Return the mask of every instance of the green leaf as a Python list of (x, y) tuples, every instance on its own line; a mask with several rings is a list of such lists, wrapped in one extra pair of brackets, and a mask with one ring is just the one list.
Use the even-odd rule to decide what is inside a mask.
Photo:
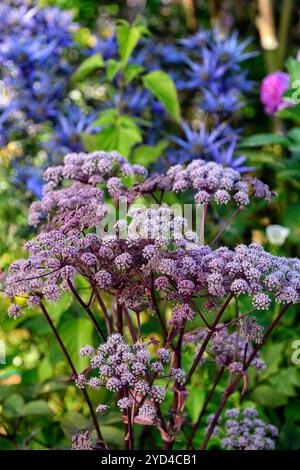
[(141, 74), (144, 70), (144, 67), (140, 65), (136, 64), (128, 64), (125, 69), (124, 71), (125, 81), (127, 85), (135, 78)]
[(283, 357), (283, 353), (285, 346), (285, 342), (274, 344), (267, 344), (262, 351), (262, 357), (266, 364), (266, 370), (260, 374), (261, 381), (265, 379), (276, 373), (278, 370)]
[(65, 413), (61, 421), (61, 427), (66, 436), (70, 436), (75, 432), (79, 430), (86, 429), (89, 425), (89, 420), (80, 413), (73, 411), (72, 411)]
[(136, 144), (142, 141), (142, 138), (139, 130), (129, 127), (120, 126), (103, 129), (98, 135), (98, 145), (101, 150), (111, 151), (116, 150), (126, 157), (129, 157), (132, 147)]
[[(136, 144), (142, 142), (141, 131), (131, 118), (124, 116), (120, 116), (115, 120), (114, 124), (104, 128), (98, 133), (94, 135), (82, 134), (82, 138), (85, 148), (89, 151), (100, 150), (111, 151), (115, 150), (119, 152), (125, 157), (129, 157), (132, 147)], [(98, 124), (102, 121), (100, 119), (96, 121)]]
[(177, 91), (174, 83), (170, 76), (164, 72), (156, 70), (144, 75), (143, 80), (144, 86), (158, 99), (159, 99), (164, 106), (167, 112), (178, 122), (180, 122), (181, 118), (180, 104), (178, 98)]
[(83, 61), (74, 73), (71, 78), (71, 82), (74, 83), (82, 81), (84, 79), (92, 73), (100, 68), (104, 66), (104, 61), (102, 56), (100, 53), (96, 53)]
[(205, 397), (205, 391), (198, 388), (191, 388), (189, 392), (189, 398), (187, 402), (187, 409), (191, 417), (192, 423), (196, 422), (197, 419), (204, 403)]
[(16, 416), (21, 416), (23, 415), (24, 403), (24, 399), (21, 395), (14, 393), (15, 394), (11, 394), (8, 398), (4, 400), (3, 407), (3, 413), (7, 418), (18, 417)]
[(293, 242), (297, 244), (299, 243), (300, 229), (299, 223), (300, 217), (300, 206), (298, 202), (294, 202), (296, 203), (290, 203), (283, 215), (282, 224), (286, 227), (290, 228), (291, 232), (289, 236), (289, 237)]
[(299, 404), (297, 399), (296, 399), (293, 401), (289, 402), (287, 406), (284, 409), (284, 413), (286, 417), (292, 421), (300, 421), (300, 411)]
[(298, 426), (291, 422), (286, 422), (280, 431), (280, 445), (283, 449), (290, 450), (296, 450), (300, 449), (300, 432)]
[(169, 142), (165, 140), (161, 141), (157, 145), (153, 146), (142, 145), (136, 148), (133, 155), (132, 161), (146, 166), (151, 164), (155, 162), (162, 154), (169, 144)]
[(109, 59), (107, 62), (106, 72), (107, 78), (110, 82), (114, 79), (116, 75), (119, 71), (121, 68), (121, 63), (113, 59)]
[(296, 391), (295, 390), (295, 386), (290, 379), (292, 378), (289, 368), (288, 369), (280, 371), (280, 373), (269, 379), (271, 384), (276, 390), (278, 392), (285, 396), (289, 397), (293, 397), (297, 395)]
[(115, 122), (117, 118), (117, 110), (114, 108), (110, 108), (101, 112), (98, 117), (92, 124), (95, 126), (103, 126), (114, 125)]
[(89, 44), (92, 37), (90, 29), (86, 27), (82, 27), (77, 29), (76, 29), (73, 34), (73, 38), (75, 42), (85, 49), (90, 46)]
[(123, 21), (122, 23), (117, 26), (116, 31), (117, 40), (119, 48), (119, 52), (121, 60), (122, 66), (125, 67), (134, 49), (142, 36), (147, 30), (142, 26), (130, 26), (127, 22)]
[(300, 105), (297, 105), (293, 107), (288, 107), (281, 110), (276, 113), (276, 117), (277, 116), (283, 119), (289, 119), (297, 121), (300, 121)]
[(58, 320), (62, 314), (68, 310), (72, 304), (72, 300), (71, 296), (64, 292), (60, 299), (56, 304), (51, 304), (50, 302), (47, 306), (48, 313), (52, 316), (51, 317), (58, 321)]
[(93, 327), (91, 320), (87, 316), (86, 314), (82, 313), (74, 315), (70, 312), (65, 312), (62, 316), (58, 324), (58, 330), (75, 366), (79, 370), (83, 370), (87, 365), (87, 359), (79, 356), (79, 350), (84, 346), (92, 343)]
[(53, 414), (52, 410), (49, 406), (46, 401), (40, 400), (35, 400), (28, 403), (24, 406), (22, 415), (25, 416), (49, 416)]
[(288, 401), (287, 397), (283, 394), (279, 392), (274, 388), (268, 385), (258, 385), (254, 390), (251, 395), (251, 399), (266, 407), (273, 408), (285, 405)]
[(289, 57), (286, 62), (285, 64), (286, 68), (289, 73), (291, 82), (295, 81), (296, 80), (300, 80), (300, 62), (294, 58), (293, 57)]
[(291, 145), (291, 141), (287, 138), (283, 136), (277, 134), (273, 134), (269, 133), (271, 134), (259, 134), (244, 138), (239, 144), (240, 149), (241, 148), (248, 147), (257, 147), (267, 145), (273, 145), (277, 144), (285, 146)]
[(296, 143), (300, 144), (300, 128), (296, 127), (293, 127), (288, 133), (289, 138), (290, 138)]
[(114, 426), (109, 426), (103, 425), (101, 428), (104, 440), (112, 443), (118, 446), (120, 445), (120, 443), (124, 437), (123, 430)]
[(91, 152), (102, 149), (99, 147), (98, 138), (98, 134), (94, 134), (82, 133), (81, 136), (82, 142), (84, 147), (86, 151)]

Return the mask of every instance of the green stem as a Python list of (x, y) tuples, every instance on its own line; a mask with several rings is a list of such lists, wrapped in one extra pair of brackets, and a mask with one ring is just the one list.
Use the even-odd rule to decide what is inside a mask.
[(291, 20), (293, 8), (293, 0), (283, 0), (282, 3), (280, 15), (279, 33), (278, 36), (279, 40), (278, 57), (278, 66), (281, 70), (283, 67), (286, 55), (288, 41), (290, 30)]

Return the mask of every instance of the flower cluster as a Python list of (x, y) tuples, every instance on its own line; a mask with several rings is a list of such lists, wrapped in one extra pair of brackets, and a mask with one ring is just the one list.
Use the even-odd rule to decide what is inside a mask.
[[(200, 204), (212, 201), (219, 205), (227, 205), (230, 201), (239, 206), (244, 206), (248, 204), (251, 196), (269, 200), (273, 196), (268, 186), (255, 178), (244, 178), (236, 171), (213, 162), (207, 163), (202, 160), (196, 160), (187, 165), (173, 165), (166, 174), (151, 176), (147, 178), (147, 170), (140, 165), (129, 164), (127, 160), (116, 152), (95, 152), (90, 154), (80, 153), (72, 153), (65, 156), (63, 164), (46, 170), (44, 177), (47, 182), (43, 189), (44, 195), (41, 201), (33, 204), (30, 213), (30, 221), (33, 225), (37, 225), (39, 219), (50, 215), (53, 210), (62, 211), (66, 219), (65, 211), (88, 204), (94, 206), (100, 202), (103, 194), (100, 189), (101, 185), (115, 200), (125, 196), (129, 203), (139, 196), (159, 190), (166, 192), (173, 191), (177, 193), (193, 190), (195, 197), (195, 202)], [(131, 188), (125, 185), (122, 179), (132, 176), (136, 182)], [(64, 187), (67, 181), (69, 186)]]
[[(83, 346), (80, 355), (89, 357), (90, 365), (83, 373), (74, 372), (77, 386), (86, 393), (85, 386), (95, 390), (103, 388), (116, 395), (117, 405), (123, 416), (125, 425), (130, 416), (132, 424), (150, 425), (157, 423), (163, 438), (172, 439), (182, 427), (182, 414), (187, 396), (187, 386), (200, 361), (212, 360), (225, 373), (235, 374), (236, 380), (244, 378), (246, 387), (246, 370), (250, 366), (259, 371), (265, 367), (256, 350), (266, 339), (263, 329), (252, 314), (256, 311), (268, 310), (273, 302), (285, 304), (281, 313), (291, 304), (300, 303), (300, 260), (275, 256), (268, 253), (259, 244), (239, 245), (232, 249), (198, 244), (196, 235), (188, 224), (186, 219), (164, 204), (163, 199), (170, 192), (184, 196), (185, 192), (198, 203), (213, 204), (216, 211), (219, 204), (235, 203), (237, 214), (249, 201), (252, 196), (269, 200), (272, 194), (268, 187), (255, 178), (244, 178), (236, 171), (211, 162), (196, 160), (187, 165), (175, 165), (165, 174), (148, 177), (143, 167), (131, 164), (117, 152), (95, 152), (91, 154), (68, 154), (61, 165), (48, 168), (45, 174), (46, 183), (41, 201), (33, 204), (30, 213), (30, 224), (40, 225), (40, 234), (24, 245), (30, 256), (11, 264), (6, 281), (6, 295), (12, 301), (8, 313), (13, 318), (19, 318), (24, 307), (39, 306), (49, 322), (46, 302), (57, 302), (63, 290), (69, 292), (87, 313), (102, 340), (100, 347)], [(162, 346), (152, 357), (148, 346), (160, 344), (156, 338), (143, 340), (141, 311), (154, 316), (160, 327)], [(240, 311), (239, 316), (225, 325), (222, 315), (233, 298), (239, 303), (240, 296), (249, 296), (253, 308), (247, 312)], [(109, 211), (108, 199), (114, 204), (121, 198), (126, 200), (128, 211), (112, 222), (112, 232), (101, 225)], [(170, 419), (166, 424), (161, 414), (160, 405), (171, 382), (174, 396)], [(194, 362), (186, 374), (181, 367), (181, 355), (187, 343), (196, 344)], [(258, 425), (263, 442), (256, 445), (271, 446), (265, 428)], [(154, 199), (157, 204), (150, 208), (142, 208), (138, 204), (142, 198), (146, 202)], [(206, 326), (193, 330), (193, 320), (197, 315)], [(99, 403), (97, 413), (109, 411), (110, 403)], [(77, 281), (79, 276), (87, 289), (83, 295)], [(17, 295), (28, 301), (21, 304), (13, 302)], [(93, 316), (98, 306), (103, 315), (100, 319)], [(240, 445), (241, 449), (250, 446), (249, 440)], [(251, 425), (249, 435), (253, 435)]]
[[(195, 194), (194, 199), (197, 204), (208, 203), (212, 201), (219, 205), (226, 205), (231, 201), (240, 206), (249, 205), (251, 195), (264, 199), (271, 200), (272, 194), (267, 185), (254, 178), (242, 178), (238, 172), (230, 168), (225, 168), (220, 164), (212, 162), (207, 163), (200, 159), (194, 160), (189, 165), (174, 165), (168, 171), (157, 183), (154, 179), (157, 189), (173, 191), (176, 193), (192, 190)], [(150, 185), (146, 180), (146, 185)]]
[[(17, 261), (11, 267), (7, 282), (7, 295), (11, 298), (21, 293), (29, 297), (29, 303), (38, 303), (36, 299), (44, 296), (49, 301), (56, 301), (60, 295), (60, 289), (69, 289), (75, 275), (79, 273), (86, 278), (92, 287), (119, 293), (119, 300), (123, 305), (136, 311), (152, 307), (148, 286), (154, 275), (156, 289), (177, 304), (173, 312), (172, 323), (179, 324), (184, 320), (192, 320), (194, 312), (190, 304), (191, 299), (198, 297), (205, 299), (204, 308), (215, 306), (228, 294), (251, 296), (254, 307), (258, 310), (269, 309), (272, 296), (280, 303), (297, 303), (299, 299), (299, 260), (276, 257), (266, 253), (260, 245), (240, 245), (233, 251), (224, 247), (214, 250), (208, 246), (197, 246), (197, 236), (186, 228), (186, 220), (180, 216), (175, 216), (170, 209), (163, 207), (152, 209), (129, 208), (127, 219), (120, 219), (115, 224), (113, 234), (107, 232), (96, 234), (95, 230), (107, 213), (107, 207), (104, 202), (107, 192), (112, 198), (124, 197), (130, 205), (138, 196), (157, 191), (178, 191), (195, 190), (195, 201), (199, 203), (199, 194), (207, 194), (206, 203), (212, 200), (220, 203), (232, 199), (237, 205), (249, 203), (250, 192), (261, 198), (271, 198), (271, 193), (267, 186), (255, 179), (244, 181), (236, 171), (211, 163), (195, 160), (185, 168), (181, 166), (172, 167), (166, 175), (146, 178), (144, 168), (137, 165), (131, 165), (117, 153), (95, 152), (91, 154), (70, 154), (66, 156), (63, 165), (49, 168), (45, 173), (46, 183), (42, 200), (32, 204), (29, 220), (34, 226), (47, 219), (42, 233), (33, 241), (26, 243), (25, 248), (30, 254), (30, 259)], [(124, 180), (130, 174), (136, 181), (132, 187), (126, 186)], [(21, 309), (17, 306), (10, 309), (11, 317), (18, 317)], [(140, 282), (139, 273), (149, 279), (144, 283)]]
[(173, 309), (173, 322), (181, 324), (181, 318), (192, 319), (193, 315), (190, 307), (185, 304), (195, 298), (204, 298), (206, 302), (201, 304), (205, 311), (218, 306), (221, 300), (228, 295), (246, 295), (251, 297), (253, 306), (256, 310), (267, 310), (270, 306), (272, 297), (279, 303), (298, 303), (300, 299), (300, 263), (298, 259), (292, 259), (277, 257), (267, 253), (260, 245), (252, 244), (248, 246), (239, 245), (232, 251), (224, 247), (214, 250), (206, 246), (184, 252), (179, 249), (172, 252), (168, 251), (161, 253), (160, 258), (153, 257), (149, 262), (159, 277), (156, 282), (156, 287), (169, 299), (182, 302), (181, 307)]
[(263, 331), (264, 331), (262, 326), (258, 324), (257, 319), (254, 315), (253, 317), (241, 319), (239, 323), (240, 329), (240, 333), (241, 335), (247, 343), (252, 341), (258, 344), (262, 343)]
[[(113, 197), (120, 198), (126, 190), (125, 195), (129, 195), (120, 178), (130, 176), (146, 176), (147, 170), (139, 165), (132, 165), (117, 152), (95, 152), (90, 154), (80, 153), (71, 153), (65, 156), (62, 166), (50, 167), (45, 171), (44, 178), (47, 182), (43, 189), (44, 193), (42, 200), (32, 204), (29, 216), (30, 225), (36, 225), (46, 217), (50, 217), (55, 209), (55, 217), (60, 217), (65, 221), (66, 226), (64, 232), (78, 227), (79, 221), (84, 219), (84, 213), (90, 220), (87, 228), (95, 227), (97, 223), (94, 218), (96, 210), (101, 215), (99, 205), (103, 200), (104, 192), (99, 186), (103, 185)], [(63, 184), (70, 181), (73, 183), (67, 187)], [(56, 227), (59, 220), (54, 220)], [(107, 213), (103, 209), (102, 216)]]
[[(227, 368), (232, 373), (240, 372), (243, 368), (244, 362), (248, 359), (252, 352), (252, 347), (249, 343), (246, 348), (246, 342), (242, 335), (237, 332), (230, 333), (223, 325), (220, 325), (218, 330), (213, 334), (207, 350), (208, 355), (207, 358), (202, 359), (202, 364), (205, 364), (206, 360), (214, 358), (213, 359), (216, 364)], [(196, 344), (195, 353), (195, 357), (197, 356), (207, 332), (203, 329), (195, 333), (187, 333), (184, 338), (184, 343), (188, 345), (192, 344)], [(263, 371), (265, 367), (265, 362), (258, 356), (252, 361), (251, 366), (257, 371)]]
[(93, 443), (91, 439), (89, 431), (85, 431), (80, 433), (72, 435), (72, 450), (93, 450)]
[[(127, 344), (121, 334), (115, 333), (107, 338), (106, 342), (94, 350), (89, 346), (82, 347), (80, 355), (90, 357), (90, 368), (97, 371), (99, 375), (88, 378), (81, 373), (76, 380), (77, 386), (81, 388), (87, 385), (88, 387), (98, 389), (103, 387), (112, 392), (119, 392), (119, 394), (128, 394), (117, 401), (118, 407), (122, 411), (132, 408), (134, 404), (138, 406), (143, 397), (149, 397), (152, 403), (146, 403), (141, 406), (140, 416), (154, 414), (154, 402), (160, 403), (165, 399), (166, 387), (154, 383), (154, 381), (166, 375), (165, 368), (165, 363), (169, 361), (169, 351), (161, 347), (157, 354), (159, 356), (154, 359), (151, 356), (148, 349), (148, 344), (144, 342), (137, 342), (131, 346)], [(176, 369), (170, 368), (169, 376), (174, 378), (180, 384), (184, 377), (184, 372), (180, 369)], [(96, 410), (100, 413), (105, 412), (109, 407), (105, 404), (100, 404)]]
[[(258, 417), (258, 412), (253, 408), (246, 408), (242, 410), (235, 408), (226, 411), (223, 420), (219, 424), (219, 428), (215, 429), (216, 433), (221, 439), (221, 447), (228, 450), (273, 450), (275, 446), (274, 438), (278, 437), (278, 430), (274, 425), (270, 425)], [(208, 424), (212, 418), (213, 417), (209, 417)]]

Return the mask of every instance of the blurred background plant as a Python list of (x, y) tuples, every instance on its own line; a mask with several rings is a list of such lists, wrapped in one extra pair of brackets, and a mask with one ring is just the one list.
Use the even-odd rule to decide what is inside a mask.
[[(193, 158), (202, 157), (254, 173), (271, 186), (278, 196), (270, 205), (256, 204), (256, 212), (243, 212), (237, 222), (233, 222), (224, 239), (230, 246), (232, 241), (261, 243), (274, 254), (296, 256), (300, 255), (299, 196), (300, 174), (300, 105), (297, 101), (300, 73), (297, 51), (300, 46), (299, 5), (291, 0), (282, 1), (154, 0), (101, 1), (93, 0), (4, 0), (0, 7), (0, 285), (5, 279), (4, 269), (19, 255), (23, 240), (30, 238), (26, 222), (29, 203), (41, 196), (41, 175), (48, 162), (59, 162), (66, 152), (100, 149), (107, 150), (117, 149), (131, 160), (148, 166), (151, 171)], [(0, 316), (0, 340), (6, 345), (6, 364), (0, 364), (0, 448), (40, 448), (69, 447), (72, 431), (87, 427), (87, 411), (74, 387), (68, 386), (63, 359), (55, 343), (49, 339), (49, 329), (34, 312), (15, 322), (6, 316), (8, 302), (2, 298)], [(261, 413), (281, 429), (278, 448), (300, 449), (300, 404), (297, 396), (300, 385), (299, 366), (291, 364), (292, 342), (300, 337), (299, 312), (293, 307), (273, 339), (261, 353), (268, 367), (259, 378), (250, 375), (250, 386), (244, 405), (255, 405)], [(77, 366), (79, 347), (93, 341), (92, 333), (76, 306), (64, 299), (52, 314)], [(188, 412), (195, 420), (204, 401), (210, 370), (199, 373)], [(121, 439), (118, 418), (112, 414), (107, 416), (104, 430), (117, 447)], [(147, 333), (154, 335), (152, 320), (147, 317)], [(155, 445), (156, 434), (149, 431), (147, 442)], [(238, 406), (238, 396), (232, 395), (231, 406)], [(214, 403), (220, 399), (218, 387)]]

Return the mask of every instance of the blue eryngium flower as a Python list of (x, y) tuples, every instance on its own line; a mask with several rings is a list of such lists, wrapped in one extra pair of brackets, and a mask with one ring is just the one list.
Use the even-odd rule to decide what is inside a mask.
[(184, 133), (184, 137), (180, 138), (176, 136), (171, 136), (170, 140), (176, 144), (180, 148), (171, 148), (167, 150), (166, 154), (171, 163), (185, 163), (193, 159), (201, 158), (207, 160), (213, 160), (225, 166), (229, 166), (240, 172), (244, 172), (253, 169), (244, 165), (247, 159), (245, 156), (240, 156), (236, 155), (236, 150), (240, 129), (232, 129), (230, 126), (223, 123), (219, 125), (211, 131), (207, 130), (206, 126), (203, 122), (198, 131), (191, 129), (187, 123), (183, 123), (182, 128)]
[(253, 57), (258, 54), (252, 51), (250, 52), (246, 52), (246, 49), (252, 41), (251, 37), (241, 42), (239, 41), (238, 34), (235, 30), (230, 36), (225, 38), (217, 33), (214, 38), (215, 39), (214, 52), (216, 55), (219, 62), (225, 64), (232, 67), (241, 62), (249, 58)]
[(72, 32), (76, 27), (72, 21), (71, 15), (56, 8), (40, 8), (36, 6), (31, 7), (31, 3), (25, 4), (16, 0), (9, 0), (0, 6), (1, 21), (0, 26), (0, 73), (3, 81), (9, 92), (10, 100), (7, 104), (7, 108), (18, 109), (28, 114), (28, 118), (41, 122), (45, 121), (52, 117), (66, 93), (68, 79), (70, 78), (73, 68), (69, 66), (65, 58), (67, 48), (75, 45), (72, 38)]
[(54, 154), (61, 155), (69, 151), (76, 152), (84, 151), (81, 135), (84, 132), (88, 132), (93, 133), (96, 129), (92, 124), (95, 120), (97, 116), (96, 112), (85, 114), (81, 109), (81, 108), (73, 104), (71, 104), (64, 108), (63, 112), (59, 112), (56, 114), (53, 126), (55, 134), (54, 135), (47, 144)]
[(22, 163), (17, 161), (13, 162), (14, 173), (12, 182), (18, 187), (24, 187), (29, 190), (31, 194), (40, 199), (42, 196), (43, 179), (42, 176), (43, 171), (41, 169), (33, 167), (26, 159)]
[(240, 155), (236, 155), (238, 137), (234, 135), (231, 137), (231, 141), (222, 146), (213, 148), (211, 152), (212, 152), (212, 156), (213, 160), (225, 166), (229, 166), (234, 169), (242, 173), (248, 171), (253, 170), (253, 168), (246, 165), (247, 157)]
[(206, 89), (203, 89), (203, 97), (199, 105), (200, 109), (204, 110), (210, 113), (218, 114), (222, 116), (227, 116), (238, 110), (242, 105), (241, 99), (239, 94), (235, 91), (231, 90), (225, 94), (214, 93)]
[(216, 149), (223, 143), (227, 140), (223, 135), (224, 129), (224, 125), (222, 124), (212, 131), (211, 132), (207, 130), (205, 125), (203, 122), (198, 131), (192, 130), (186, 122), (181, 125), (185, 135), (183, 139), (175, 136), (171, 136), (171, 140), (174, 142), (192, 158), (205, 158), (205, 156), (211, 153), (213, 149)]
[(212, 38), (212, 34), (211, 31), (203, 30), (199, 30), (196, 34), (188, 38), (183, 39), (178, 41), (181, 45), (187, 48), (187, 49), (194, 50), (197, 52), (202, 48), (207, 46), (211, 42)]
[(186, 62), (189, 67), (187, 71), (187, 80), (181, 82), (178, 86), (179, 89), (183, 89), (200, 88), (205, 87), (212, 88), (216, 90), (218, 89), (218, 80), (223, 77), (228, 67), (227, 65), (218, 63), (218, 60), (216, 56), (213, 52), (206, 48), (205, 47), (202, 51), (201, 63), (195, 62), (187, 57)]

